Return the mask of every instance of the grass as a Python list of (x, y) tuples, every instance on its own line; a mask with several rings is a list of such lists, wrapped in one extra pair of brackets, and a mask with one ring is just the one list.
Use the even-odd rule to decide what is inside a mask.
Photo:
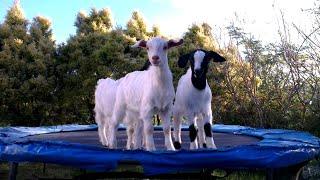
[[(44, 165), (43, 163), (20, 163), (18, 168), (18, 172), (17, 179), (20, 180), (46, 179), (71, 179), (83, 174), (90, 173), (89, 171), (82, 170), (75, 168), (58, 165), (52, 164), (48, 164)], [(222, 170), (214, 170), (211, 174), (220, 178), (218, 179), (225, 180), (258, 180), (265, 179), (265, 171), (235, 171), (227, 176), (226, 172)], [(306, 166), (303, 169), (300, 179), (320, 179), (320, 161), (313, 160)], [(129, 171), (132, 172), (143, 172), (142, 166), (135, 166), (129, 165), (131, 166), (119, 166), (114, 172), (121, 172), (125, 173)], [(0, 179), (8, 179), (9, 167), (9, 163), (0, 163)]]

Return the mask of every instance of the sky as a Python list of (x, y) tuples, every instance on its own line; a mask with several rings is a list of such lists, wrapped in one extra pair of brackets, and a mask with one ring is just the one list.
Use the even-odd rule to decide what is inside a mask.
[[(284, 17), (290, 26), (293, 23), (297, 25), (302, 29), (306, 31), (310, 30), (312, 25), (311, 21), (312, 17), (306, 12), (301, 10), (312, 8), (317, 0), (219, 0), (156, 0), (19, 0), (25, 15), (28, 20), (32, 20), (32, 18), (39, 15), (47, 17), (51, 20), (54, 37), (58, 43), (64, 42), (76, 31), (74, 24), (76, 16), (79, 11), (84, 11), (89, 12), (92, 7), (99, 9), (104, 8), (110, 8), (112, 15), (114, 24), (124, 27), (130, 18), (133, 11), (139, 11), (143, 16), (149, 29), (154, 25), (160, 26), (160, 31), (165, 35), (180, 38), (186, 30), (194, 23), (199, 23), (206, 22), (212, 27), (214, 32), (218, 39), (227, 39), (225, 27), (229, 25), (233, 22), (252, 34), (260, 40), (272, 42), (280, 37), (277, 34), (281, 18), (281, 12), (283, 12)], [(0, 23), (2, 23), (7, 11), (13, 5), (13, 0), (0, 0)]]

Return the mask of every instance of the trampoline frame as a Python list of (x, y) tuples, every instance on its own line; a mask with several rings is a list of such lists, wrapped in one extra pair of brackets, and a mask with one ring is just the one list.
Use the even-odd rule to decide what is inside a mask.
[[(265, 170), (267, 179), (276, 179), (287, 178), (294, 179), (298, 177), (301, 172), (303, 166), (311, 160), (315, 158), (319, 158), (320, 152), (320, 139), (308, 133), (290, 130), (274, 129), (259, 129), (241, 126), (229, 125), (214, 125), (213, 130), (215, 132), (230, 133), (240, 135), (245, 135), (257, 137), (262, 139), (259, 143), (260, 146), (269, 148), (276, 147), (292, 148), (296, 150), (297, 147), (301, 148), (302, 157), (298, 157), (295, 153), (292, 157), (299, 159), (289, 164), (274, 165), (263, 167), (241, 167), (237, 168), (231, 167), (230, 168), (226, 167), (199, 168), (197, 173), (190, 172), (172, 174), (172, 172), (168, 173), (160, 173), (156, 174), (148, 173), (130, 173), (104, 172), (86, 173), (76, 178), (83, 179), (90, 177), (118, 177), (155, 178), (159, 179), (166, 178), (186, 178), (210, 176), (212, 170), (217, 169), (225, 170), (228, 175), (231, 170)], [(32, 161), (20, 159), (16, 159), (15, 154), (5, 152), (4, 149), (12, 146), (10, 145), (18, 145), (21, 138), (33, 135), (48, 133), (63, 132), (90, 130), (95, 130), (97, 129), (96, 125), (64, 125), (60, 126), (56, 126), (32, 128), (26, 127), (12, 127), (0, 128), (0, 145), (1, 149), (0, 156), (0, 160), (9, 162), (10, 166), (9, 179), (16, 179), (16, 174), (17, 176), (19, 162), (25, 161), (32, 162), (43, 162), (41, 161)], [(125, 160), (117, 162), (117, 165), (143, 165), (138, 161)], [(162, 127), (155, 127), (155, 130), (162, 130)], [(124, 127), (120, 127), (119, 130), (124, 130)], [(277, 157), (281, 160), (282, 156)], [(183, 130), (187, 130), (187, 128), (183, 128)], [(211, 152), (206, 150), (207, 153)]]

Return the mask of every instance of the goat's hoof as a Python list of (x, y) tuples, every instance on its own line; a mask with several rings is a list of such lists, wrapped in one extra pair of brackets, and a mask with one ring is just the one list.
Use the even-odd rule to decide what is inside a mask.
[(177, 150), (181, 149), (181, 143), (177, 141), (175, 141), (174, 144), (174, 148)]
[(206, 143), (203, 143), (203, 148), (207, 148), (207, 147)]

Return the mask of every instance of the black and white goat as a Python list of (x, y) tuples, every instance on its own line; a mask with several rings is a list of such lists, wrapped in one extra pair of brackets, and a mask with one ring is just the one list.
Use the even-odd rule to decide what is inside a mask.
[[(173, 109), (174, 127), (174, 138), (175, 140), (174, 145), (176, 149), (181, 149), (181, 118), (184, 116), (187, 120), (189, 124), (190, 149), (196, 149), (200, 147), (216, 148), (212, 135), (212, 118), (211, 101), (212, 97), (211, 90), (207, 82), (206, 75), (208, 70), (208, 66), (211, 61), (218, 62), (223, 62), (226, 60), (216, 52), (199, 49), (181, 56), (178, 61), (178, 66), (182, 68), (186, 67), (188, 61), (190, 61), (190, 67), (184, 75), (179, 80)], [(199, 146), (197, 142), (197, 135), (199, 138)], [(199, 133), (197, 132), (199, 127)]]

